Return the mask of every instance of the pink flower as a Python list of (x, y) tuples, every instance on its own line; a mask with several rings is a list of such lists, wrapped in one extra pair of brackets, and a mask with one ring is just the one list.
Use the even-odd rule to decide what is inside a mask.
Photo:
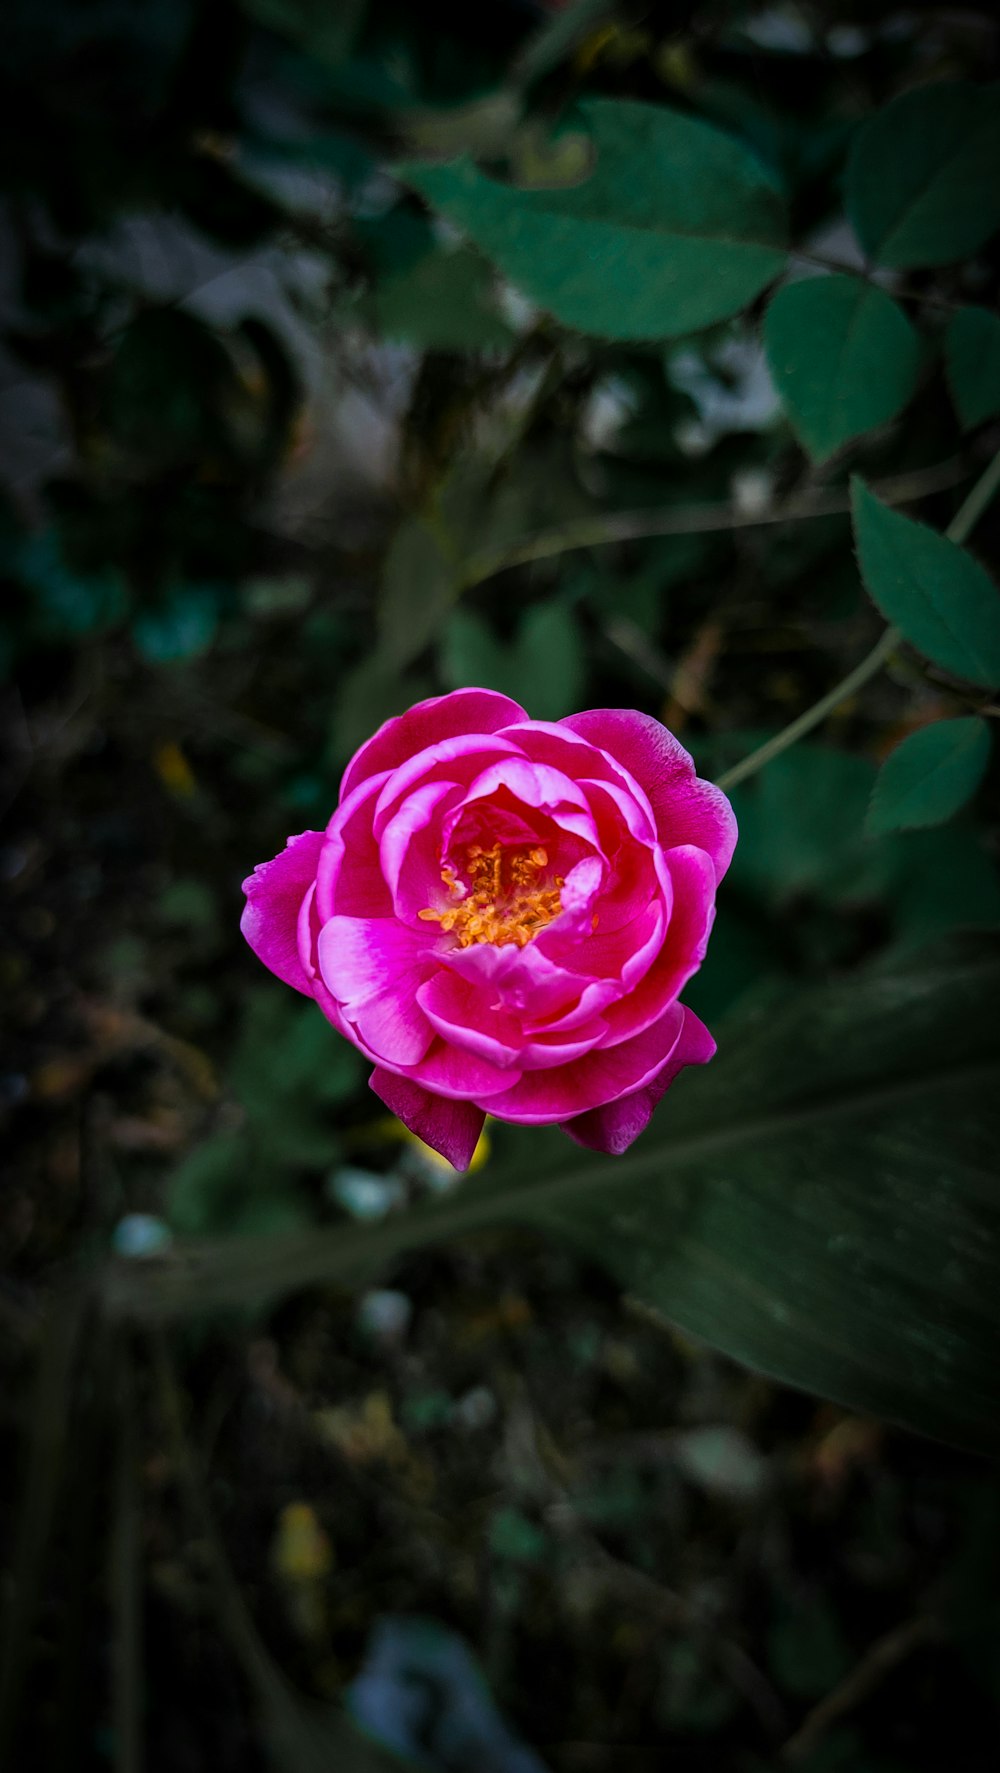
[(690, 756), (661, 724), (633, 710), (593, 710), (554, 723), (534, 722), (508, 697), (468, 688), (421, 703), (386, 724), (354, 755), (342, 781), (340, 803), (325, 833), (305, 832), (247, 879), (242, 931), (259, 958), (286, 983), (314, 997), (329, 1020), (374, 1063), (370, 1086), (406, 1125), (460, 1169), (468, 1166), (487, 1112), (510, 1123), (559, 1124), (580, 1144), (609, 1153), (622, 1153), (646, 1126), (656, 1103), (684, 1065), (708, 1061), (716, 1044), (678, 995), (703, 958), (714, 915), (715, 890), (736, 845), (735, 819), (723, 792), (697, 777)]

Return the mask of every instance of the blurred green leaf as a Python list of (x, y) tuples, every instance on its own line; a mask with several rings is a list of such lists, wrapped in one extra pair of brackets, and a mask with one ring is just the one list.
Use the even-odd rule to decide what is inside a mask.
[(985, 571), (964, 548), (931, 528), (884, 505), (857, 477), (852, 484), (855, 537), (862, 576), (868, 592), (886, 619), (901, 629), (906, 639), (933, 662), (972, 682), (991, 688), (1000, 683), (1000, 593)]
[(329, 748), (332, 762), (339, 767), (387, 720), (403, 712), (415, 702), (431, 694), (431, 688), (423, 678), (401, 675), (399, 670), (385, 663), (378, 653), (356, 665), (341, 678), (338, 685), (330, 736)]
[(139, 610), (132, 619), (132, 632), (137, 651), (152, 664), (180, 663), (204, 652), (214, 639), (218, 624), (218, 604), (216, 587), (188, 584), (169, 588), (154, 605)]
[(380, 668), (397, 672), (420, 654), (436, 633), (460, 590), (458, 557), (446, 545), (438, 529), (422, 518), (406, 519), (396, 533), (386, 558), (377, 609)]
[(677, 336), (737, 313), (779, 274), (786, 260), (784, 206), (769, 174), (743, 145), (707, 124), (666, 108), (615, 100), (589, 100), (580, 109), (591, 130), (596, 159), (593, 174), (582, 183), (553, 189), (518, 190), (482, 176), (468, 161), (434, 167), (408, 163), (399, 174), (472, 239), (518, 287), (568, 326), (609, 338), (650, 339)]
[(15, 552), (14, 569), (16, 576), (34, 593), (36, 622), (44, 637), (60, 640), (81, 638), (89, 634), (100, 633), (117, 624), (125, 614), (129, 598), (123, 576), (114, 567), (98, 573), (76, 571), (64, 554), (57, 531), (50, 528), (25, 538)]
[(564, 603), (552, 600), (530, 607), (520, 621), (514, 640), (506, 643), (498, 639), (482, 617), (469, 609), (458, 609), (450, 616), (441, 647), (441, 667), (444, 680), (452, 688), (475, 686), (497, 690), (520, 702), (536, 719), (558, 720), (579, 705), (585, 678), (585, 659), (582, 639), (573, 610)]
[(338, 1141), (328, 1113), (346, 1101), (357, 1088), (363, 1065), (354, 1049), (336, 1033), (311, 1004), (264, 986), (249, 996), (241, 1038), (228, 1073), (228, 1085), (247, 1113), (256, 1152), (266, 1162), (323, 1166), (336, 1156)]
[(258, 23), (288, 38), (305, 53), (321, 63), (336, 66), (350, 50), (366, 11), (367, 0), (337, 0), (333, 6), (329, 0), (239, 0), (243, 10)]
[(747, 1436), (729, 1424), (701, 1426), (682, 1431), (670, 1443), (673, 1461), (689, 1480), (707, 1492), (737, 1501), (748, 1502), (759, 1496), (767, 1488), (769, 1472), (768, 1463), (764, 1456)]
[(989, 760), (991, 737), (987, 723), (976, 716), (938, 721), (907, 736), (888, 756), (877, 777), (868, 816), (870, 830), (881, 832), (945, 822), (972, 796), (981, 781)]
[(952, 316), (947, 329), (945, 344), (947, 377), (954, 404), (964, 427), (969, 429), (1000, 413), (1000, 317), (984, 308), (971, 306), (961, 309)]
[(858, 1409), (973, 1448), (1000, 1452), (994, 1385), (1000, 1342), (995, 1303), (1000, 1280), (1000, 1246), (994, 1201), (999, 1098), (993, 1084), (1000, 1052), (1000, 942), (984, 935), (801, 991), (778, 1005), (756, 1006), (718, 1030), (719, 1053), (712, 1065), (684, 1076), (666, 1098), (651, 1129), (627, 1156), (611, 1160), (575, 1150), (555, 1131), (533, 1128), (504, 1133), (506, 1154), (456, 1191), (379, 1228), (355, 1227), (236, 1250), (221, 1244), (136, 1280), (126, 1267), (110, 1275), (111, 1304), (146, 1317), (181, 1314), (371, 1272), (378, 1260), (491, 1225), (526, 1225), (568, 1240), (681, 1328), (756, 1370)]
[(199, 320), (181, 309), (160, 307), (143, 309), (126, 327), (110, 365), (104, 391), (103, 416), (118, 446), (130, 458), (157, 470), (187, 464), (206, 452), (226, 447), (223, 412), (238, 390), (234, 366), (222, 342)]
[(976, 252), (1000, 224), (1000, 86), (957, 81), (923, 84), (898, 96), (863, 125), (854, 141), (847, 168), (846, 199), (848, 214), (867, 253), (879, 264), (899, 269), (949, 264)]
[(508, 348), (515, 337), (494, 306), (494, 278), (487, 264), (473, 250), (436, 248), (405, 270), (383, 280), (373, 294), (373, 317), (382, 336), (407, 340), (423, 349), (456, 352)]
[(858, 278), (837, 275), (804, 280), (781, 288), (770, 303), (764, 323), (768, 362), (794, 429), (813, 458), (822, 461), (851, 439), (889, 421), (905, 406), (915, 389), (921, 358), (920, 339), (901, 310), (884, 292)]
[(657, 1710), (667, 1728), (676, 1731), (704, 1733), (720, 1730), (736, 1710), (737, 1700), (731, 1688), (719, 1676), (700, 1645), (682, 1639), (664, 1648), (664, 1678), (657, 1702)]
[(831, 1603), (825, 1595), (817, 1594), (796, 1605), (781, 1604), (768, 1634), (768, 1660), (771, 1671), (782, 1688), (799, 1698), (808, 1699), (828, 1694), (850, 1669), (853, 1658)]
[(894, 951), (914, 950), (954, 930), (1000, 927), (1000, 873), (982, 835), (969, 825), (953, 825), (947, 828), (916, 830), (895, 834), (891, 840), (898, 859), (892, 905), (895, 932)]
[[(874, 764), (862, 756), (821, 745), (798, 745), (778, 756), (756, 775), (733, 790), (731, 797), (741, 833), (726, 885), (780, 911), (806, 895), (838, 908), (878, 901), (889, 889), (893, 868), (891, 845), (876, 842), (865, 830), (865, 816), (875, 776)], [(752, 750), (746, 734), (740, 742)]]

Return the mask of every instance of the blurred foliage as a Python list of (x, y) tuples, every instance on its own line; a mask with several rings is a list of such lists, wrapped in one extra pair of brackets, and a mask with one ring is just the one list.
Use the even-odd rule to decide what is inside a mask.
[[(0, 1198), (0, 1417), (7, 1477), (27, 1471), (25, 1513), (5, 1494), (2, 1531), (15, 1556), (0, 1704), (0, 1762), (88, 1768), (375, 1770), (395, 1732), (424, 1731), (411, 1763), (481, 1773), (490, 1751), (569, 1773), (631, 1768), (986, 1773), (996, 1737), (998, 1498), (986, 1468), (749, 1375), (670, 1330), (552, 1233), (488, 1232), (372, 1265), (359, 1300), (329, 1282), (170, 1332), (173, 1370), (148, 1329), (117, 1338), (86, 1301), (46, 1313), (56, 1287), (114, 1248), (141, 1290), (146, 1255), (185, 1237), (232, 1237), (238, 1266), (283, 1240), (376, 1235), (401, 1252), (407, 1211), (449, 1210), (451, 1177), (378, 1109), (358, 1061), (311, 1006), (264, 982), (237, 934), (241, 877), (294, 831), (326, 823), (343, 763), (378, 722), (419, 698), (476, 680), (553, 719), (577, 706), (636, 705), (664, 718), (716, 777), (826, 692), (876, 640), (879, 609), (904, 633), (886, 668), (813, 735), (733, 791), (742, 834), (706, 963), (686, 997), (705, 1018), (793, 1016), (799, 989), (866, 998), (883, 967), (909, 968), (925, 943), (998, 923), (995, 510), (963, 549), (941, 535), (998, 443), (998, 32), (988, 8), (497, 1), (491, 9), (382, 0), (12, 2), (0, 75), (0, 685), (7, 728), (1, 967), (12, 1044), (0, 1081), (9, 1162)], [(440, 1620), (422, 1647), (448, 1662), (365, 1738), (333, 1708), (376, 1661), (390, 1620)], [(496, 1130), (481, 1182), (526, 1162)], [(847, 471), (861, 480), (858, 573)], [(784, 504), (818, 515), (771, 522)]]

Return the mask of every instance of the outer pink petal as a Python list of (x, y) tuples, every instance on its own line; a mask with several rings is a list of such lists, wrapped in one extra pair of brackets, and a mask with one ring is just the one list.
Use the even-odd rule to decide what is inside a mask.
[(491, 733), (512, 722), (527, 718), (524, 710), (510, 699), (490, 690), (469, 688), (420, 702), (403, 714), (388, 721), (356, 752), (347, 767), (341, 785), (342, 798), (367, 777), (377, 772), (394, 769), (414, 754), (439, 741), (463, 733)]
[(688, 1065), (707, 1063), (717, 1050), (712, 1036), (695, 1015), (683, 1006), (679, 1006), (684, 1017), (681, 1034), (673, 1050), (658, 1073), (638, 1091), (561, 1123), (563, 1130), (580, 1145), (610, 1155), (621, 1155), (645, 1129), (658, 1102), (681, 1070)]
[(406, 1075), (435, 1094), (456, 1100), (479, 1101), (507, 1090), (520, 1078), (518, 1072), (500, 1068), (481, 1057), (459, 1048), (442, 1039), (436, 1039), (426, 1056), (412, 1066), (390, 1068), (404, 1070)]
[(485, 1111), (468, 1102), (444, 1099), (430, 1094), (406, 1078), (376, 1068), (369, 1080), (370, 1086), (390, 1110), (414, 1133), (460, 1171), (468, 1169), (484, 1124)]
[(615, 1046), (599, 1048), (557, 1069), (526, 1071), (517, 1084), (490, 1100), (489, 1109), (499, 1118), (522, 1124), (543, 1124), (567, 1120), (637, 1091), (650, 1082), (668, 1061), (680, 1037), (685, 1016), (681, 1005), (674, 1003), (653, 1027)]
[(409, 1066), (425, 1056), (434, 1035), (416, 1000), (416, 989), (428, 972), (427, 940), (392, 918), (360, 918), (336, 916), (325, 922), (318, 939), (319, 968), (324, 983), (340, 1006), (346, 1019), (355, 1026), (368, 1049), (390, 1064)]
[(378, 849), (372, 831), (375, 804), (388, 775), (382, 774), (361, 783), (358, 789), (343, 799), (327, 828), (327, 842), (320, 858), (317, 879), (317, 914), (322, 922), (335, 914), (354, 916), (386, 916), (392, 912), (391, 897), (382, 876)]
[(696, 776), (693, 761), (678, 740), (656, 719), (633, 710), (589, 710), (568, 717), (561, 723), (603, 750), (625, 767), (646, 793), (653, 808), (662, 845), (694, 844), (711, 855), (718, 880), (726, 873), (737, 840), (736, 820), (723, 791)]
[(304, 994), (311, 995), (311, 984), (298, 952), (298, 919), (305, 895), (314, 882), (320, 855), (325, 839), (322, 833), (309, 831), (289, 839), (287, 847), (272, 861), (259, 865), (242, 885), (247, 901), (241, 920), (242, 933), (259, 959), (282, 980)]

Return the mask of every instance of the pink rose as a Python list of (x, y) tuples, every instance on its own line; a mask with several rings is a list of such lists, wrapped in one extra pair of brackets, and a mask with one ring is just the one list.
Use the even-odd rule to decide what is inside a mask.
[(633, 710), (593, 710), (553, 723), (531, 721), (516, 703), (489, 690), (467, 689), (421, 703), (386, 724), (355, 754), (342, 780), (340, 804), (325, 833), (305, 832), (247, 879), (242, 931), (259, 958), (282, 980), (316, 999), (327, 1018), (375, 1064), (370, 1085), (395, 1115), (460, 1169), (469, 1163), (487, 1113), (520, 1124), (558, 1123), (580, 1144), (609, 1153), (622, 1153), (645, 1127), (658, 1100), (684, 1065), (708, 1061), (716, 1047), (705, 1027), (677, 998), (703, 958), (714, 915), (715, 890), (736, 845), (735, 819), (724, 793), (696, 776), (691, 757), (660, 723)]

